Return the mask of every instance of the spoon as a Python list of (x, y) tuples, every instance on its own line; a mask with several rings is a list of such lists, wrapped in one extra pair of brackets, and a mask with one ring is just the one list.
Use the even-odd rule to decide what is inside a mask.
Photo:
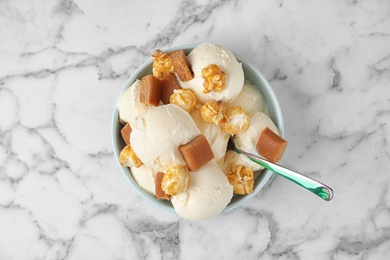
[(237, 147), (232, 139), (230, 139), (233, 148), (237, 153), (242, 154), (248, 157), (249, 159), (265, 168), (270, 170), (293, 182), (310, 191), (326, 201), (330, 201), (333, 197), (333, 190), (328, 186), (320, 182), (289, 169), (279, 165), (271, 162), (263, 158), (253, 154), (241, 150)]

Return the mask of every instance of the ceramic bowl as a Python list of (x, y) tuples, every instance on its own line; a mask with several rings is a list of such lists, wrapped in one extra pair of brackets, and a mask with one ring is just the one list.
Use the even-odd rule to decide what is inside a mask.
[[(284, 136), (284, 124), (282, 112), (276, 96), (270, 84), (260, 71), (248, 60), (238, 54), (234, 53), (235, 56), (242, 65), (244, 71), (245, 79), (251, 82), (260, 92), (268, 108), (270, 117), (277, 127), (282, 137)], [(129, 167), (122, 167), (117, 159), (120, 169), (130, 183), (145, 199), (162, 208), (170, 212), (175, 213), (175, 211), (170, 201), (156, 199), (154, 195), (147, 192), (139, 186), (133, 176)], [(224, 211), (225, 212), (241, 205), (257, 194), (270, 180), (270, 179), (273, 174), (270, 170), (265, 170), (255, 179), (254, 186), (254, 192), (248, 195), (242, 196), (233, 196), (232, 200), (227, 206)], [(119, 117), (117, 104), (114, 104), (114, 110), (112, 122), (112, 137), (115, 157), (119, 158), (120, 151), (124, 148), (125, 145), (120, 134), (120, 131), (123, 126), (119, 121)], [(153, 59), (151, 57), (137, 69), (134, 72), (125, 83), (118, 97), (117, 101), (119, 100), (119, 96), (137, 80), (148, 74), (152, 74), (152, 69)], [(196, 44), (189, 44), (163, 50), (165, 52), (169, 52), (177, 50), (184, 50), (187, 55), (188, 53), (198, 45)]]

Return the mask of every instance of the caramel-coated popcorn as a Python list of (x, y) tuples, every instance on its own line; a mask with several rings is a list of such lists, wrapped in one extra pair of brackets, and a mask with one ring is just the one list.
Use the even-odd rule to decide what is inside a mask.
[(212, 91), (219, 92), (221, 92), (224, 88), (226, 84), (226, 75), (218, 66), (214, 64), (211, 64), (206, 67), (202, 69), (201, 74), (205, 81), (204, 82), (204, 88), (203, 93), (206, 94)]
[(134, 166), (138, 168), (139, 167), (143, 165), (143, 163), (138, 157), (133, 150), (130, 145), (126, 145), (122, 150), (120, 153), (119, 160), (122, 166), (127, 166), (132, 167)]
[(154, 76), (160, 79), (163, 77), (163, 73), (172, 72), (173, 72), (173, 65), (172, 60), (170, 55), (160, 50), (156, 50), (152, 55), (153, 60), (154, 59), (152, 72), (153, 71)]
[(244, 110), (240, 107), (234, 107), (227, 112), (227, 116), (228, 120), (226, 123), (221, 124), (221, 127), (224, 132), (231, 134), (237, 134), (244, 131), (248, 129), (250, 125), (250, 121)]
[(249, 168), (246, 167), (242, 165), (239, 165), (231, 164), (230, 173), (229, 171), (228, 178), (229, 182), (233, 187), (233, 192), (236, 194), (243, 195), (248, 194), (253, 192), (254, 186), (254, 178), (253, 171)]
[(194, 92), (192, 90), (188, 89), (175, 89), (173, 94), (170, 97), (170, 103), (178, 106), (188, 112), (192, 112), (195, 108), (197, 102), (196, 101), (196, 96)]
[(162, 190), (167, 194), (172, 195), (176, 195), (187, 190), (189, 185), (190, 176), (187, 172), (184, 166), (172, 166), (167, 169), (167, 170), (163, 178), (161, 186)]
[(223, 101), (210, 101), (206, 103), (200, 108), (200, 114), (202, 118), (206, 123), (219, 125), (228, 121), (228, 119), (226, 113), (226, 106), (221, 102)]

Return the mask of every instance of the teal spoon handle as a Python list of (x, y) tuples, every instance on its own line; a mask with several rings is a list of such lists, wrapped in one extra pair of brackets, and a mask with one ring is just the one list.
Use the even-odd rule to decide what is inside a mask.
[(303, 175), (284, 167), (269, 161), (256, 155), (254, 155), (238, 149), (239, 148), (235, 147), (235, 151), (241, 154), (246, 155), (249, 159), (265, 168), (270, 170), (297, 184), (306, 189), (310, 191), (326, 201), (330, 201), (333, 197), (333, 190), (328, 186), (320, 182)]

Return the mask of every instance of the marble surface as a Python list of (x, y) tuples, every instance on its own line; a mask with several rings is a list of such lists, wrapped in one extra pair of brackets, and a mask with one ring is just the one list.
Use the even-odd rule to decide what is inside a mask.
[[(390, 2), (386, 0), (363, 1), (359, 0), (332, 1), (308, 0), (286, 1), (282, 0), (248, 1), (141, 1), (105, 0), (21, 1), (1, 0), (0, 8), (0, 259), (315, 259), (389, 259), (390, 255), (390, 26)], [(209, 221), (189, 222), (150, 204), (133, 189), (119, 170), (113, 151), (110, 134), (111, 118), (117, 97), (127, 78), (155, 49), (200, 42), (210, 42), (224, 45), (255, 63), (271, 83), (283, 109), (288, 145), (283, 164), (330, 185), (335, 191), (335, 198), (328, 203), (280, 177), (276, 177), (271, 185), (240, 207)]]

